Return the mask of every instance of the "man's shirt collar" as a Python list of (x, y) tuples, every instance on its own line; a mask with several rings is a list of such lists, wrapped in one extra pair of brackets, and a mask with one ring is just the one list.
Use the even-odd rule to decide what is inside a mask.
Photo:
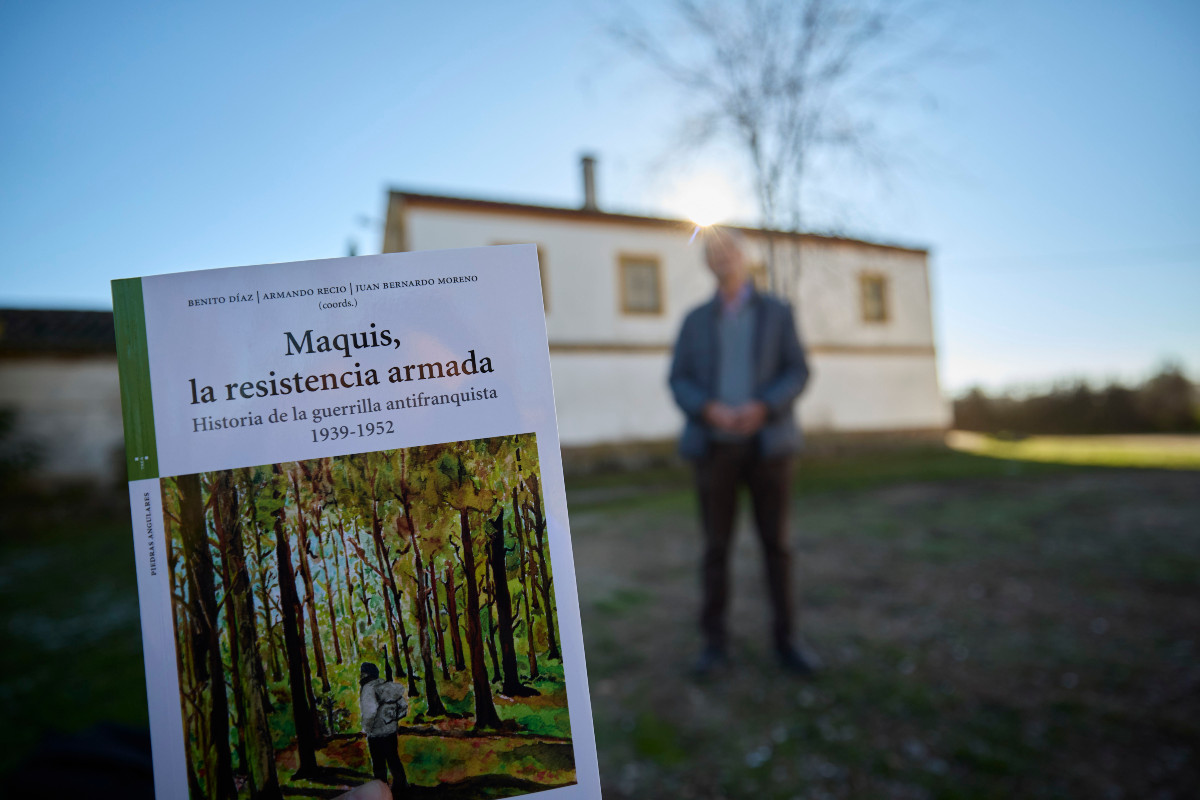
[(740, 312), (748, 303), (754, 292), (751, 280), (747, 280), (743, 284), (737, 294), (731, 299), (727, 299), (723, 294), (718, 291), (718, 306), (723, 316), (733, 316)]

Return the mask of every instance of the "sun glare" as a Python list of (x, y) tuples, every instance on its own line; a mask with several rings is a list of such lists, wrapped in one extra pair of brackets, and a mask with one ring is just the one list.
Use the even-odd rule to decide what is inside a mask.
[(723, 175), (712, 171), (697, 173), (683, 179), (675, 185), (668, 198), (667, 207), (680, 212), (699, 226), (706, 226), (721, 222), (727, 221), (736, 213), (738, 204), (738, 192)]

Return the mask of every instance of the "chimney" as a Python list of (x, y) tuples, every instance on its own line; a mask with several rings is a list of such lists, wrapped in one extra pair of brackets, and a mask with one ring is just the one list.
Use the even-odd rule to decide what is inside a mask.
[(595, 175), (595, 170), (596, 158), (589, 154), (581, 156), (582, 174), (583, 178), (584, 198), (583, 209), (590, 211), (599, 211), (596, 198)]

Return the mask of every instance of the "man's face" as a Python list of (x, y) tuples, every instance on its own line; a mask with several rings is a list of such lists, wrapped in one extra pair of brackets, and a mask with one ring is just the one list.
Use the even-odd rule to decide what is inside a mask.
[(706, 258), (708, 266), (721, 285), (734, 285), (742, 283), (746, 276), (745, 257), (735, 241), (718, 241), (709, 242), (706, 249)]

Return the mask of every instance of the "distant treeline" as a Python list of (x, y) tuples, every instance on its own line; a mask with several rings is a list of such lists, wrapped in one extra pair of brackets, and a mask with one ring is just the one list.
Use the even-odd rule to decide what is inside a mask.
[(954, 402), (955, 428), (990, 433), (1033, 434), (1173, 433), (1200, 432), (1200, 401), (1196, 387), (1177, 366), (1165, 366), (1159, 373), (1135, 387), (1113, 382), (1097, 388), (1083, 381), (1059, 385), (1039, 393), (989, 395), (977, 387)]

